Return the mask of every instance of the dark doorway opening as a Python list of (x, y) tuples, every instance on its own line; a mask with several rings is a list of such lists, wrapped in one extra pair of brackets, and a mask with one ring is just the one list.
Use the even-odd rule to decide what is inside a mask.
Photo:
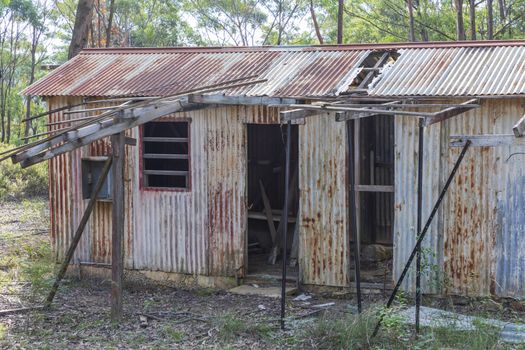
[(390, 116), (378, 115), (371, 117), (356, 120), (354, 135), (356, 139), (355, 159), (357, 217), (358, 226), (361, 240), (361, 278), (363, 282), (376, 283), (386, 286), (391, 286), (392, 279), (394, 204), (394, 118)]
[[(279, 125), (268, 125), (248, 124), (247, 128), (248, 140), (248, 213), (248, 267), (247, 272), (249, 277), (268, 277), (277, 280), (281, 275), (281, 243), (284, 226), (281, 222), (284, 201), (285, 161), (286, 128)], [(287, 256), (290, 263), (288, 269), (288, 275), (292, 280), (297, 278), (297, 269), (298, 232), (295, 228), (299, 200), (298, 185), (298, 128), (295, 124), (292, 128), (291, 141), (291, 162), (288, 222)]]

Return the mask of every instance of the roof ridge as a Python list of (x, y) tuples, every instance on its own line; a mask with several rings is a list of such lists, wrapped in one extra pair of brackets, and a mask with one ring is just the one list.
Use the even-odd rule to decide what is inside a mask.
[(144, 47), (94, 48), (87, 48), (82, 50), (81, 54), (91, 54), (96, 53), (100, 54), (109, 53), (133, 53), (131, 54), (148, 53), (201, 53), (205, 52), (214, 53), (257, 52), (280, 51), (334, 51), (357, 50), (377, 50), (423, 48), (443, 48), (466, 47), (495, 47), (518, 46), (525, 46), (525, 40), (479, 40), (477, 41), (445, 41), (423, 42), (368, 43), (341, 44), (339, 45), (300, 45), (278, 46), (226, 46), (222, 47), (218, 46), (201, 47), (197, 46), (163, 47), (156, 48), (152, 47)]

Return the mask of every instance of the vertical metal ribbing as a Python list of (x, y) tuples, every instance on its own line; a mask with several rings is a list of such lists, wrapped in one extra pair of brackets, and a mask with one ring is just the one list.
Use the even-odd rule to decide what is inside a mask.
[(284, 202), (281, 220), (283, 220), (282, 250), (282, 271), (281, 294), (281, 316), (280, 321), (281, 325), (281, 329), (285, 329), (286, 284), (287, 245), (288, 219), (288, 206), (289, 188), (290, 166), (291, 142), (291, 121), (287, 121), (286, 149), (285, 179), (284, 192)]

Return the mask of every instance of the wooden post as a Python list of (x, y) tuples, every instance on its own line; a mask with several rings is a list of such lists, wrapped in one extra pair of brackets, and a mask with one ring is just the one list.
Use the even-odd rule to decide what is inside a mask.
[(124, 262), (124, 229), (125, 221), (124, 198), (124, 191), (125, 145), (125, 131), (123, 131), (112, 136), (111, 141), (113, 155), (112, 181), (112, 199), (113, 203), (112, 214), (112, 272), (111, 295), (111, 319), (118, 322), (122, 316), (122, 290)]
[(76, 232), (69, 247), (55, 281), (46, 299), (44, 306), (46, 309), (50, 306), (58, 289), (60, 282), (64, 276), (85, 228), (99, 193), (109, 172), (113, 158), (109, 157), (105, 163), (100, 176), (98, 179), (91, 197), (85, 210)]

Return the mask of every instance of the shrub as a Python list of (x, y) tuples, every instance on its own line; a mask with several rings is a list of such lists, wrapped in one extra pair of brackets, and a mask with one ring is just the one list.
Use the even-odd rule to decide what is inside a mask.
[[(7, 199), (5, 198), (15, 199), (23, 197), (40, 196), (47, 195), (48, 191), (48, 178), (47, 165), (45, 162), (23, 169), (18, 164), (14, 164), (9, 160), (0, 162), (0, 199)], [(0, 144), (0, 153), (5, 151), (12, 146), (9, 146)]]

